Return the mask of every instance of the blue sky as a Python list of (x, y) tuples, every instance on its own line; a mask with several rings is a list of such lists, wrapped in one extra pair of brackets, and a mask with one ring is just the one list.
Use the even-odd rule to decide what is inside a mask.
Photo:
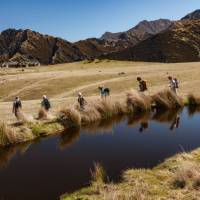
[(0, 31), (8, 28), (25, 29), (31, 29), (46, 34), (61, 37), (70, 41), (75, 41), (91, 37), (100, 37), (105, 31), (116, 32), (127, 30), (135, 25), (140, 21), (145, 19), (150, 20), (154, 20), (160, 18), (164, 18), (176, 20), (182, 17), (188, 13), (200, 8), (200, 0), (0, 0), (0, 6), (1, 10), (0, 15)]

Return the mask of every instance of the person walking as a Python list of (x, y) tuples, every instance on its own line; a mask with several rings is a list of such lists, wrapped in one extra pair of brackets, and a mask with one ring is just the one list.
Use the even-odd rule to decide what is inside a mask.
[(78, 94), (78, 102), (80, 106), (81, 110), (84, 110), (85, 106), (87, 103), (83, 96), (82, 97), (82, 93), (80, 91)]
[(16, 97), (13, 102), (13, 110), (12, 111), (16, 117), (17, 118), (19, 118), (19, 114), (21, 109), (22, 109), (22, 105), (21, 101), (19, 97)]
[(175, 83), (177, 82), (170, 76), (168, 76), (169, 84), (169, 88), (176, 94), (177, 93), (176, 88), (177, 90), (177, 85), (179, 85)]
[(142, 92), (146, 91), (147, 89), (147, 85), (146, 81), (141, 78), (142, 77), (137, 77), (137, 80), (139, 84), (139, 91)]
[(41, 103), (42, 109), (43, 107), (45, 111), (48, 112), (51, 107), (50, 101), (49, 100), (46, 95), (43, 95), (43, 98)]

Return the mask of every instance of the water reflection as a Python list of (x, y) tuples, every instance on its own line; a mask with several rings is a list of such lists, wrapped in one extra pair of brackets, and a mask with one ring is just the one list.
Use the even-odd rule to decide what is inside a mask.
[(63, 149), (73, 144), (74, 143), (79, 139), (80, 135), (80, 129), (79, 129), (73, 128), (75, 129), (66, 129), (61, 133), (59, 145), (60, 148)]
[(187, 111), (188, 109), (188, 115), (191, 117), (200, 112), (200, 106), (190, 105), (189, 104)]
[[(187, 112), (191, 112), (186, 110), (160, 111), (154, 111), (147, 113), (142, 113), (139, 115), (130, 115), (126, 117), (119, 117), (94, 123), (88, 127), (82, 127), (81, 131), (76, 129), (66, 130), (59, 136), (44, 138), (34, 142), (3, 149), (0, 149), (0, 199), (27, 199), (31, 200), (40, 199), (55, 199), (65, 192), (71, 192), (80, 188), (86, 186), (90, 183), (90, 169), (96, 161), (102, 162), (111, 181), (119, 180), (121, 172), (129, 168), (151, 168), (163, 161), (165, 159), (181, 151), (180, 146), (188, 152), (200, 146), (199, 121), (200, 115), (196, 115), (192, 118), (188, 118)], [(170, 134), (172, 129), (175, 134)], [(32, 189), (37, 185), (37, 190)], [(196, 113), (196, 110), (192, 110), (192, 113)], [(139, 133), (149, 133), (147, 134), (137, 134)]]
[(7, 167), (7, 166), (10, 162), (13, 157), (18, 153), (22, 154), (26, 153), (26, 152), (30, 146), (32, 144), (30, 143), (26, 143), (22, 144), (14, 146), (2, 148), (0, 148), (0, 169), (3, 169)]
[(94, 134), (98, 133), (99, 134), (112, 133), (113, 131), (114, 126), (119, 123), (126, 119), (126, 117), (124, 116), (115, 116), (115, 117), (108, 119), (99, 121), (88, 126), (83, 127), (83, 130), (87, 132), (87, 133)]
[[(161, 123), (165, 123), (169, 124), (169, 129), (172, 130), (179, 128), (181, 117), (180, 118), (182, 110), (183, 109), (178, 109), (176, 110), (164, 111), (160, 110), (153, 113), (151, 112), (143, 113), (135, 115), (129, 115), (128, 117), (120, 116), (107, 120), (100, 121), (92, 124), (93, 125), (83, 127), (83, 131), (88, 133), (91, 134), (108, 134), (113, 133), (113, 129), (115, 125), (125, 120), (126, 118), (128, 126), (133, 127), (137, 125), (139, 125), (138, 132), (142, 133), (148, 129), (151, 122), (151, 120)], [(10, 161), (18, 152), (21, 154), (25, 153), (29, 147), (30, 147), (31, 143), (25, 143), (23, 144), (9, 147), (5, 148), (0, 148), (0, 169), (4, 168), (8, 165)], [(59, 144), (60, 149), (64, 149), (72, 145), (79, 140), (80, 136), (80, 129), (69, 129), (63, 131), (60, 136), (59, 142), (58, 146)], [(189, 107), (188, 112), (192, 117), (196, 112), (200, 112), (200, 109), (195, 107)], [(40, 143), (40, 139), (33, 142), (35, 145), (36, 143)]]

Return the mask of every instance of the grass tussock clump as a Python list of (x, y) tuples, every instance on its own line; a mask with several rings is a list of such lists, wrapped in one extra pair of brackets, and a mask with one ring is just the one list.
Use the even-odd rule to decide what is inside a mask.
[(150, 97), (145, 95), (145, 94), (134, 91), (131, 91), (127, 93), (127, 108), (129, 113), (134, 113), (143, 112), (151, 110), (151, 99)]
[(84, 125), (93, 124), (91, 123), (97, 122), (101, 120), (101, 115), (96, 108), (95, 108), (93, 103), (89, 103), (84, 110), (80, 112), (81, 116), (81, 123)]
[(187, 162), (183, 162), (176, 170), (172, 179), (172, 184), (175, 189), (179, 189), (178, 188), (182, 189), (186, 187), (191, 188), (199, 189), (200, 187), (200, 167), (196, 163), (189, 161), (185, 161)]
[(183, 101), (180, 97), (179, 97), (172, 91), (168, 89), (161, 91), (152, 96), (153, 101), (156, 107), (156, 108), (161, 109), (170, 109), (179, 108), (184, 106)]
[(185, 103), (185, 105), (192, 106), (200, 106), (200, 98), (199, 97), (195, 97), (193, 94), (189, 94), (186, 98)]
[(46, 110), (44, 108), (40, 108), (39, 112), (38, 113), (38, 119), (47, 119), (48, 118), (48, 114)]
[(19, 121), (24, 124), (28, 123), (33, 122), (33, 117), (31, 116), (26, 115), (26, 114), (21, 111), (19, 112), (17, 112), (17, 116), (16, 116), (18, 121)]
[(91, 174), (92, 182), (93, 186), (95, 184), (101, 185), (104, 184), (107, 180), (106, 181), (107, 177), (107, 176), (104, 168), (101, 163), (97, 162), (95, 163), (94, 164), (94, 170), (91, 170)]
[(9, 127), (8, 126), (5, 122), (1, 121), (0, 122), (0, 145), (4, 146), (14, 143), (16, 140), (16, 136), (14, 130), (13, 130)]
[(70, 108), (69, 106), (69, 108), (65, 108), (61, 109), (59, 113), (58, 120), (65, 128), (65, 129), (74, 128), (80, 128), (81, 126), (81, 116), (79, 112), (74, 108)]

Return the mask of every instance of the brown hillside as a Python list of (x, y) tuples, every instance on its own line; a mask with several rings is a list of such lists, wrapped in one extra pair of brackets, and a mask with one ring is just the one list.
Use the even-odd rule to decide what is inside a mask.
[(149, 61), (164, 62), (185, 62), (200, 61), (200, 20), (185, 20), (177, 22), (173, 25), (173, 28), (169, 29), (164, 32), (158, 34), (142, 42), (134, 47), (116, 53), (112, 53), (104, 57), (106, 57), (111, 59), (122, 60)]

